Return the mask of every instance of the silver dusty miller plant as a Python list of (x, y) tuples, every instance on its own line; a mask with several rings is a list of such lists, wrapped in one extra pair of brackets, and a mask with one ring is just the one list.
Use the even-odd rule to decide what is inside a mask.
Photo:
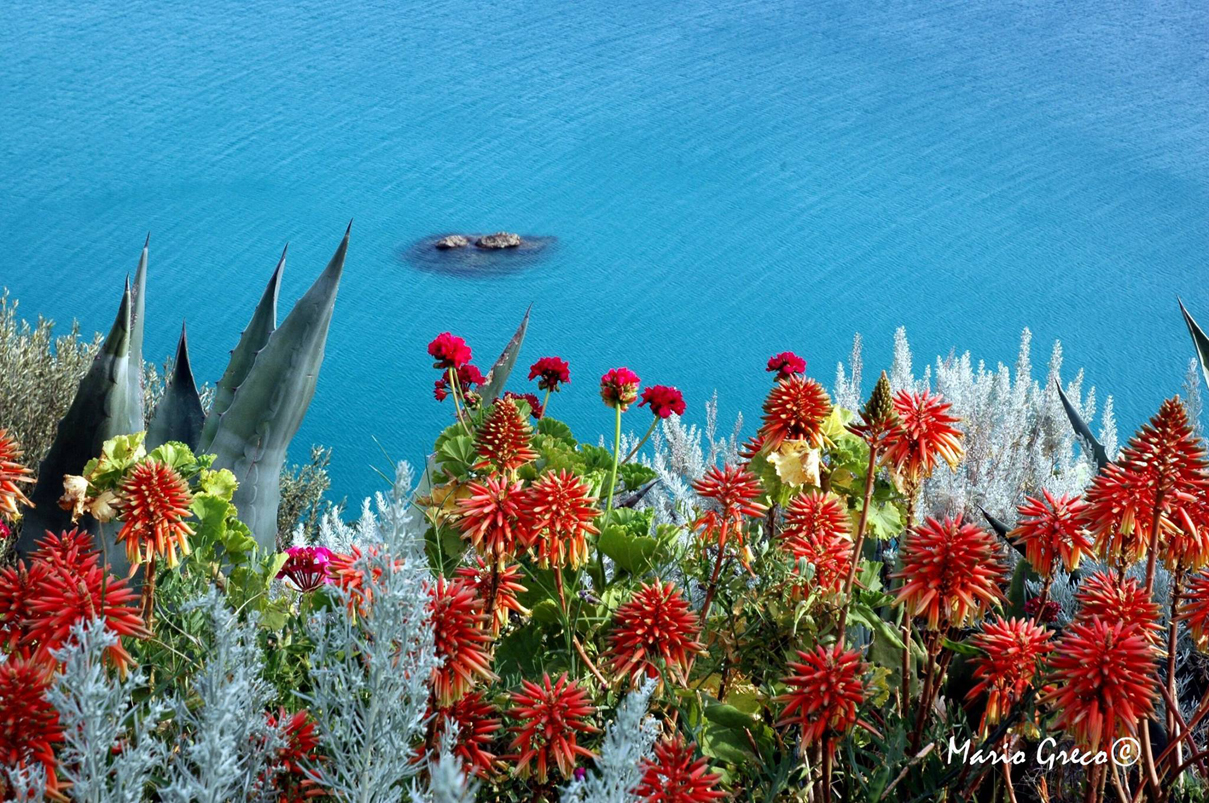
[(101, 619), (73, 625), (68, 645), (55, 652), (54, 657), (63, 666), (47, 694), (47, 700), (57, 709), (64, 736), (59, 751), (60, 773), (67, 783), (66, 796), (77, 803), (139, 803), (154, 771), (167, 759), (163, 744), (154, 738), (153, 731), (167, 707), (155, 701), (143, 709), (132, 702), (132, 693), (146, 682), (140, 670), (134, 671), (123, 680), (114, 676), (105, 666), (105, 654), (118, 640)]
[(658, 731), (657, 722), (647, 715), (650, 699), (657, 684), (649, 678), (644, 685), (629, 694), (618, 708), (614, 720), (608, 725), (596, 764), (598, 772), (573, 781), (563, 790), (562, 803), (637, 803), (638, 799), (633, 793), (641, 780), (643, 770), (642, 761), (650, 756)]
[(431, 672), (438, 666), (429, 612), (429, 571), (423, 551), (423, 540), (410, 511), (411, 469), (401, 462), (390, 496), (378, 494), (373, 512), (367, 505), (355, 529), (328, 518), (321, 528), (320, 541), (326, 544), (357, 544), (364, 551), (354, 567), (363, 573), (365, 595), (372, 600), (372, 609), (362, 616), (350, 617), (343, 608), (351, 601), (346, 592), (338, 609), (318, 613), (306, 626), (313, 644), (310, 692), (304, 696), (314, 715), (327, 760), (310, 770), (313, 778), (335, 798), (346, 803), (396, 803), (406, 791), (406, 783), (421, 770), (414, 747), (424, 730)]
[(174, 701), (175, 721), (181, 733), (168, 773), (169, 783), (159, 791), (159, 798), (167, 803), (223, 803), (227, 801), (271, 801), (276, 795), (271, 781), (276, 756), (285, 743), (281, 729), (270, 725), (264, 714), (274, 697), (274, 690), (263, 674), (263, 656), (258, 643), (255, 616), (249, 615), (243, 620), (227, 609), (224, 601), (213, 588), (194, 604), (207, 611), (213, 635), (205, 664), (194, 678), (193, 691), (198, 700), (178, 698)]

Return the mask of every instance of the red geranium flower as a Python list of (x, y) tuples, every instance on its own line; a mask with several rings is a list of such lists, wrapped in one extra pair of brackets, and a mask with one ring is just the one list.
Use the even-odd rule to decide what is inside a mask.
[(440, 379), (435, 381), (433, 394), (436, 401), (443, 402), (450, 395), (448, 382), (447, 379)]
[(568, 363), (559, 357), (550, 356), (539, 358), (530, 368), (528, 380), (539, 379), (538, 386), (540, 390), (559, 391), (562, 384), (569, 384), (570, 380)]
[(1030, 496), (1018, 509), (1019, 518), (1016, 528), (1008, 535), (1024, 548), (1027, 561), (1039, 575), (1050, 579), (1059, 562), (1070, 572), (1077, 568), (1084, 551), (1090, 550), (1093, 542), (1083, 529), (1081, 519), (1085, 505), (1078, 497), (1064, 496), (1055, 497), (1047, 490), (1043, 490), (1044, 501)]
[(1152, 714), (1156, 697), (1157, 671), (1155, 652), (1144, 633), (1135, 626), (1119, 623), (1111, 624), (1093, 617), (1090, 621), (1075, 623), (1068, 627), (1050, 659), (1052, 672), (1051, 681), (1057, 687), (1045, 698), (1059, 710), (1055, 726), (1067, 731), (1083, 746), (1094, 752), (1104, 743), (1123, 736), (1135, 736), (1138, 722)]
[(653, 584), (643, 584), (628, 602), (620, 607), (615, 616), (608, 654), (615, 672), (630, 676), (636, 685), (645, 677), (659, 677), (659, 667), (654, 659), (660, 658), (666, 667), (686, 681), (692, 655), (705, 649), (697, 639), (700, 631), (698, 619), (678, 589), (671, 582), (663, 583), (656, 579)]
[(674, 737), (662, 740), (655, 745), (653, 759), (642, 759), (642, 778), (633, 795), (644, 803), (704, 803), (725, 798), (727, 793), (718, 788), (722, 777), (711, 771), (706, 757), (694, 759), (696, 744), (688, 745), (677, 733)]
[(449, 332), (445, 332), (438, 335), (428, 346), (428, 352), (434, 359), (433, 367), (439, 369), (460, 368), (471, 360), (472, 352), (463, 339), (453, 335)]
[(463, 389), (467, 389), (485, 384), (486, 379), (479, 369), (472, 364), (468, 363), (459, 367), (457, 371), (458, 382)]
[(580, 478), (564, 469), (557, 472), (547, 472), (531, 485), (523, 500), (521, 512), (529, 545), (536, 545), (539, 563), (543, 568), (568, 566), (576, 568), (588, 559), (587, 536), (599, 533), (592, 522), (601, 513), (593, 504), (598, 500), (590, 495), (590, 487)]
[(1012, 707), (1032, 684), (1038, 673), (1039, 664), (1052, 650), (1051, 633), (1027, 620), (1011, 618), (985, 623), (982, 631), (974, 637), (973, 644), (986, 654), (974, 659), (974, 677), (979, 681), (968, 693), (967, 700), (972, 700), (985, 692), (987, 699), (981, 727), (994, 726), (1009, 713)]
[(1148, 594), (1141, 582), (1135, 578), (1128, 578), (1118, 581), (1115, 576), (1107, 572), (1097, 572), (1081, 581), (1076, 597), (1079, 607), (1076, 619), (1084, 622), (1096, 617), (1108, 624), (1122, 624), (1135, 626), (1153, 642), (1157, 643), (1162, 633), (1160, 622), (1160, 606)]
[(639, 377), (632, 371), (624, 366), (609, 371), (601, 377), (601, 396), (606, 406), (624, 411), (637, 400), (640, 381)]
[(1196, 502), (1208, 485), (1205, 454), (1189, 423), (1184, 405), (1177, 398), (1165, 401), (1156, 415), (1133, 437), (1116, 462), (1108, 465), (1096, 476), (1086, 494), (1085, 521), (1096, 542), (1096, 547), (1104, 557), (1127, 563), (1145, 558), (1152, 538), (1152, 524), (1157, 504), (1161, 545), (1161, 531), (1175, 528), (1181, 506)]
[(764, 414), (763, 425), (759, 431), (762, 448), (767, 451), (777, 451), (785, 441), (805, 440), (814, 448), (821, 446), (823, 440), (822, 425), (831, 411), (831, 401), (827, 393), (817, 381), (797, 375), (791, 375), (774, 383), (763, 405)]
[(472, 691), (448, 706), (440, 707), (435, 710), (428, 748), (431, 754), (438, 752), (444, 733), (451, 728), (457, 737), (452, 753), (480, 778), (487, 778), (496, 770), (497, 758), (489, 749), (502, 725), (498, 710), (487, 700), (482, 692)]
[(835, 737), (845, 734), (856, 722), (858, 708), (864, 701), (864, 684), (862, 678), (867, 668), (856, 650), (844, 651), (843, 645), (837, 644), (831, 647), (820, 646), (811, 652), (797, 651), (802, 663), (789, 663), (791, 675), (783, 680), (790, 690), (776, 699), (786, 704), (778, 725), (798, 725), (802, 731), (802, 741), (808, 745), (824, 740), (832, 744)]
[(943, 623), (960, 627), (984, 614), (987, 609), (1003, 598), (998, 586), (1006, 572), (999, 561), (997, 544), (990, 534), (958, 516), (954, 518), (947, 517), (942, 521), (929, 517), (925, 523), (909, 531), (900, 548), (901, 570), (891, 575), (904, 581), (897, 593), (898, 601), (907, 606), (908, 615), (926, 616), (928, 629), (935, 630)]
[(303, 546), (286, 549), (288, 557), (276, 576), (277, 579), (289, 579), (299, 591), (306, 593), (313, 591), (325, 584), (331, 582), (329, 567), (333, 557), (331, 550), (321, 546)]
[(0, 718), (0, 766), (15, 767), (38, 763), (45, 771), (47, 790), (53, 793), (58, 791), (54, 745), (63, 740), (63, 733), (57, 712), (45, 697), (53, 677), (53, 664), (11, 656), (4, 663), (0, 663), (0, 699), (3, 703), (3, 714)]
[(503, 394), (503, 398), (514, 400), (524, 400), (529, 406), (531, 416), (536, 420), (540, 420), (543, 416), (544, 412), (544, 408), (540, 400), (533, 393), (527, 393), (519, 394), (512, 391), (507, 391)]
[(527, 544), (530, 540), (520, 520), (521, 508), (524, 495), (521, 481), (511, 483), (502, 478), (493, 476), (485, 479), (482, 483), (472, 482), (467, 486), (470, 496), (457, 501), (461, 515), (458, 521), (458, 526), (480, 555), (490, 558), (500, 569), (515, 556), (518, 541)]
[(898, 419), (886, 438), (886, 451), (884, 461), (899, 479), (913, 486), (932, 474), (942, 458), (954, 469), (965, 454), (961, 441), (963, 434), (953, 426), (961, 420), (947, 413), (951, 406), (939, 395), (928, 391), (912, 392), (903, 390), (894, 397), (894, 406)]
[(517, 595), (527, 593), (527, 588), (520, 583), (521, 574), (519, 565), (513, 562), (493, 573), (492, 568), (480, 557), (476, 555), (474, 559), (476, 565), (459, 567), (455, 572), (456, 576), (471, 584), (480, 598), (486, 599), (491, 595), (489, 589), (494, 581), (493, 611), (487, 611), (492, 619), (492, 636), (498, 636), (503, 626), (508, 621), (509, 611), (513, 611), (522, 616), (530, 613), (520, 602)]
[(474, 586), (460, 579), (450, 582), (439, 576), (431, 592), (432, 597), (431, 610), (436, 654), (442, 661), (442, 665), (433, 670), (433, 689), (438, 705), (448, 705), (466, 694), (478, 680), (492, 681), (497, 679), (490, 667), (489, 645), (492, 637), (485, 628), (488, 618), (483, 611), (483, 602), (475, 592)]
[(766, 372), (776, 372), (775, 381), (780, 381), (796, 374), (804, 374), (806, 369), (806, 361), (791, 351), (787, 351), (771, 356), (767, 363)]
[(23, 452), (19, 444), (9, 433), (8, 429), (0, 428), (0, 516), (15, 519), (18, 514), (18, 505), (33, 506), (21, 490), (20, 483), (33, 483), (32, 472), (20, 462)]
[(497, 401), (491, 408), (485, 420), (478, 430), (476, 438), (476, 448), (482, 459), (475, 465), (476, 469), (491, 468), (505, 472), (513, 472), (522, 466), (537, 459), (537, 454), (531, 447), (530, 442), (533, 432), (531, 425), (521, 414), (514, 400), (504, 398)]
[(577, 743), (578, 734), (600, 732), (586, 721), (596, 711), (587, 692), (564, 673), (553, 685), (548, 674), (544, 675), (542, 686), (522, 679), (522, 691), (512, 695), (513, 709), (508, 713), (520, 723), (510, 729), (516, 734), (509, 748), (518, 752), (509, 758), (516, 760), (516, 772), (522, 779), (534, 774), (539, 783), (547, 783), (552, 766), (564, 778), (570, 779), (578, 757), (595, 758), (591, 752)]
[(651, 412), (657, 417), (665, 419), (673, 414), (680, 415), (684, 414), (686, 407), (681, 391), (671, 386), (654, 385), (644, 389), (642, 393), (642, 400), (638, 406), (650, 405)]
[(157, 554), (166, 556), (169, 568), (178, 565), (177, 548), (185, 555), (191, 554), (188, 539), (194, 532), (184, 521), (191, 513), (192, 496), (186, 483), (173, 467), (150, 459), (135, 466), (122, 484), (119, 508), (124, 524), (116, 540), (125, 543), (128, 560), (133, 565), (150, 560)]

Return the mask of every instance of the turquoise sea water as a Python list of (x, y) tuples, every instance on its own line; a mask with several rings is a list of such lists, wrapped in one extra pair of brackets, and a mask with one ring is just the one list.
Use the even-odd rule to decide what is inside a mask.
[[(355, 220), (348, 264), (317, 395), (296, 445), (333, 444), (337, 493), (358, 497), (376, 487), (377, 437), (392, 455), (418, 460), (450, 412), (433, 400), (425, 343), (446, 328), (468, 337), (480, 363), (490, 363), (531, 301), (534, 316), (522, 363), (551, 352), (569, 359), (574, 380), (553, 410), (587, 434), (610, 429), (596, 395), (597, 376), (624, 363), (648, 381), (680, 385), (696, 421), (709, 394), (718, 388), (725, 420), (742, 408), (753, 423), (767, 383), (762, 364), (771, 352), (794, 348), (828, 386), (856, 331), (866, 338), (866, 375), (889, 363), (894, 327), (906, 325), (920, 363), (956, 347), (993, 362), (1013, 360), (1021, 328), (1032, 327), (1039, 364), (1056, 337), (1101, 392), (1113, 393), (1123, 428), (1131, 428), (1179, 388), (1190, 349), (1174, 296), (1209, 320), (1204, 267), (1209, 244), (1209, 13), (1203, 3), (928, 3), (632, 2), (243, 2), (123, 3), (9, 3), (0, 37), (0, 280), (30, 311), (104, 330), (147, 231), (152, 231), (147, 354), (167, 356), (186, 317), (199, 381), (218, 377), (284, 242), (291, 242), (281, 314), (324, 265), (350, 217)], [(503, 229), (558, 238), (529, 266), (470, 278), (408, 261), (413, 243), (436, 232)]]

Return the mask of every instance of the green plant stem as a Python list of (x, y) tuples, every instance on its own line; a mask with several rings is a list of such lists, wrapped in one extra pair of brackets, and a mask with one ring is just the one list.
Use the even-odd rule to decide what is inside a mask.
[(711, 576), (703, 606), (700, 620), (702, 624), (706, 622), (710, 608), (717, 591), (718, 582), (725, 557), (725, 550), (723, 546), (725, 539), (728, 523), (724, 523), (718, 539), (718, 555)]
[(547, 388), (542, 404), (542, 416), (545, 417), (548, 411), (548, 407), (551, 394), (551, 389)]
[[(604, 529), (609, 523), (613, 509), (615, 490), (619, 465), (620, 455), (621, 423), (622, 410), (619, 405), (614, 407), (615, 415), (613, 462), (608, 483), (608, 493), (606, 510), (601, 528), (602, 534)], [(598, 546), (597, 550), (598, 568), (601, 584), (599, 591), (603, 591), (607, 579), (603, 555)]]
[[(1171, 596), (1167, 648), (1167, 671), (1168, 685), (1166, 699), (1173, 702), (1177, 699), (1176, 670), (1178, 627), (1177, 614), (1184, 576), (1182, 566), (1177, 566), (1172, 578)], [(1179, 714), (1178, 708), (1173, 708), (1169, 701), (1167, 707), (1166, 726), (1168, 735), (1176, 733), (1176, 718)], [(1176, 750), (1174, 762), (1177, 766), (1183, 763), (1183, 755), (1182, 740), (1175, 740)]]
[(634, 448), (629, 453), (622, 463), (627, 464), (634, 458), (642, 447), (648, 440), (655, 430), (660, 420), (656, 415), (642, 438)]
[(878, 450), (875, 445), (870, 445), (865, 484), (864, 501), (854, 541), (851, 565), (843, 589), (845, 602), (839, 616), (837, 642), (843, 646), (845, 635), (846, 621), (852, 598), (852, 592), (858, 567), (861, 557), (875, 481)]
[(448, 368), (448, 374), (451, 391), (454, 398), (455, 406), (455, 416), (463, 428), (467, 435), (471, 434), (466, 418), (468, 414), (464, 417), (463, 412), (464, 403), (461, 396), (460, 387), (455, 368)]

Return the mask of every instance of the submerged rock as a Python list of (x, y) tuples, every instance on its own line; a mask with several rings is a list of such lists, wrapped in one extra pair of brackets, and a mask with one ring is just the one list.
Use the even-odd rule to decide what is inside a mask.
[(435, 244), (436, 249), (447, 250), (466, 247), (470, 244), (469, 239), (462, 235), (450, 235), (438, 240)]
[(479, 248), (486, 249), (502, 249), (519, 247), (522, 243), (520, 236), (514, 233), (506, 232), (499, 232), (480, 237), (475, 241), (475, 245)]

